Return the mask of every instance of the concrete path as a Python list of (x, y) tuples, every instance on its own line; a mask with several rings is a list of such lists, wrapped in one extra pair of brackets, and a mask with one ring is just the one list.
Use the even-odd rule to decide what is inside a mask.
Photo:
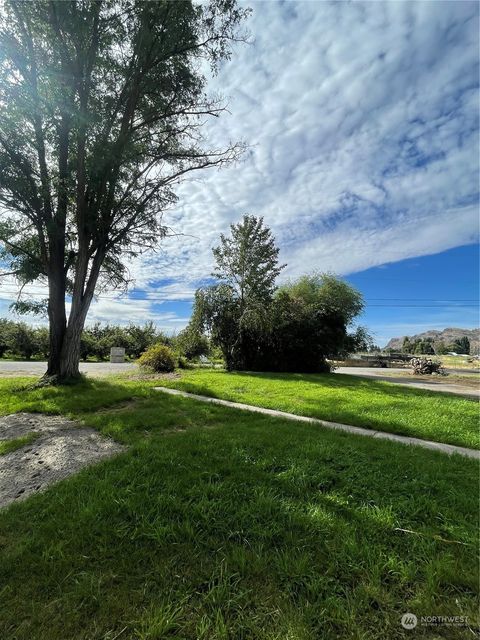
[[(414, 388), (427, 390), (436, 392), (447, 393), (465, 396), (465, 397), (480, 398), (480, 375), (476, 387), (468, 386), (459, 382), (449, 382), (449, 377), (427, 378), (429, 379), (408, 376), (408, 370), (399, 368), (349, 367), (339, 367), (335, 369), (335, 373), (350, 375), (394, 383)], [(462, 372), (458, 370), (447, 369), (447, 373), (455, 375), (461, 376)]]
[(163, 387), (153, 387), (157, 391), (186, 398), (190, 398), (198, 401), (220, 405), (232, 408), (249, 411), (280, 418), (293, 420), (315, 424), (325, 427), (350, 433), (370, 437), (391, 440), (404, 444), (419, 446), (425, 448), (440, 451), (449, 454), (457, 454), (480, 460), (480, 451), (472, 449), (410, 437), (348, 425), (323, 420), (245, 404), (190, 393), (175, 389)]

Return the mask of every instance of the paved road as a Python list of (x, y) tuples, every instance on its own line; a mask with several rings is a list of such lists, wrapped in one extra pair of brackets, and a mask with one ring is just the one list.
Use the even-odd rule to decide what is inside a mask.
[[(44, 374), (47, 368), (47, 362), (32, 361), (28, 362), (4, 361), (0, 360), (0, 376), (32, 376), (30, 375), (40, 376)], [(80, 363), (80, 372), (94, 376), (98, 376), (121, 373), (136, 370), (136, 365), (132, 363), (115, 364), (107, 362), (93, 363), (90, 362), (86, 363)]]
[[(448, 377), (431, 379), (427, 381), (421, 378), (407, 377), (408, 370), (400, 368), (396, 368), (350, 367), (338, 367), (334, 372), (363, 377), (373, 378), (379, 380), (432, 391), (446, 393), (453, 393), (463, 395), (470, 397), (480, 397), (480, 375), (476, 388), (469, 386), (463, 385), (459, 382), (449, 382)], [(458, 375), (467, 373), (454, 369), (446, 369), (447, 373)], [(478, 370), (473, 372), (478, 374)]]

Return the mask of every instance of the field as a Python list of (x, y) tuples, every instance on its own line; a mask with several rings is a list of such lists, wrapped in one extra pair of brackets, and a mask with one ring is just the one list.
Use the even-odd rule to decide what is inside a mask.
[[(72, 388), (24, 389), (28, 380), (0, 380), (1, 412), (34, 411), (68, 414), (130, 446), (126, 453), (84, 471), (41, 494), (0, 512), (0, 637), (18, 640), (120, 640), (201, 639), (306, 640), (349, 638), (380, 640), (412, 637), (400, 624), (401, 614), (468, 616), (467, 626), (441, 628), (441, 638), (470, 638), (477, 628), (478, 565), (475, 559), (478, 527), (478, 466), (473, 460), (276, 419), (160, 394), (150, 388), (155, 383), (114, 379), (94, 379)], [(433, 638), (436, 628), (425, 629), (419, 635)]]
[(443, 366), (447, 368), (464, 369), (473, 369), (480, 370), (480, 360), (477, 358), (471, 358), (467, 356), (454, 356), (443, 355), (435, 357), (442, 361)]
[(236, 401), (347, 424), (473, 448), (480, 448), (479, 417), (478, 401), (403, 387), (385, 382), (339, 374), (322, 375), (242, 373), (227, 373), (217, 370), (188, 370), (182, 372), (180, 379), (168, 380), (160, 384), (199, 394)]

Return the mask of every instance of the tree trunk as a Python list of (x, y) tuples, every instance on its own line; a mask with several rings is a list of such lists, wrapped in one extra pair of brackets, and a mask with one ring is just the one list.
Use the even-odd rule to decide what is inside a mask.
[(66, 331), (65, 291), (65, 287), (61, 272), (49, 277), (49, 301), (48, 306), (49, 328), (49, 354), (47, 371), (45, 375), (48, 378), (60, 375), (60, 364), (62, 348)]
[(61, 382), (62, 381), (78, 378), (80, 374), (79, 370), (81, 337), (83, 329), (83, 323), (80, 318), (76, 318), (70, 321), (64, 338), (60, 358), (59, 377)]

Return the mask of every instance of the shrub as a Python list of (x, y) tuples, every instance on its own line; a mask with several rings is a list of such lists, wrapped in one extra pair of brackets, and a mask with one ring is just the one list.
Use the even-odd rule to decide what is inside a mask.
[(175, 357), (173, 351), (168, 347), (162, 344), (155, 344), (146, 350), (140, 357), (138, 361), (140, 366), (151, 369), (156, 372), (172, 372), (175, 368)]

